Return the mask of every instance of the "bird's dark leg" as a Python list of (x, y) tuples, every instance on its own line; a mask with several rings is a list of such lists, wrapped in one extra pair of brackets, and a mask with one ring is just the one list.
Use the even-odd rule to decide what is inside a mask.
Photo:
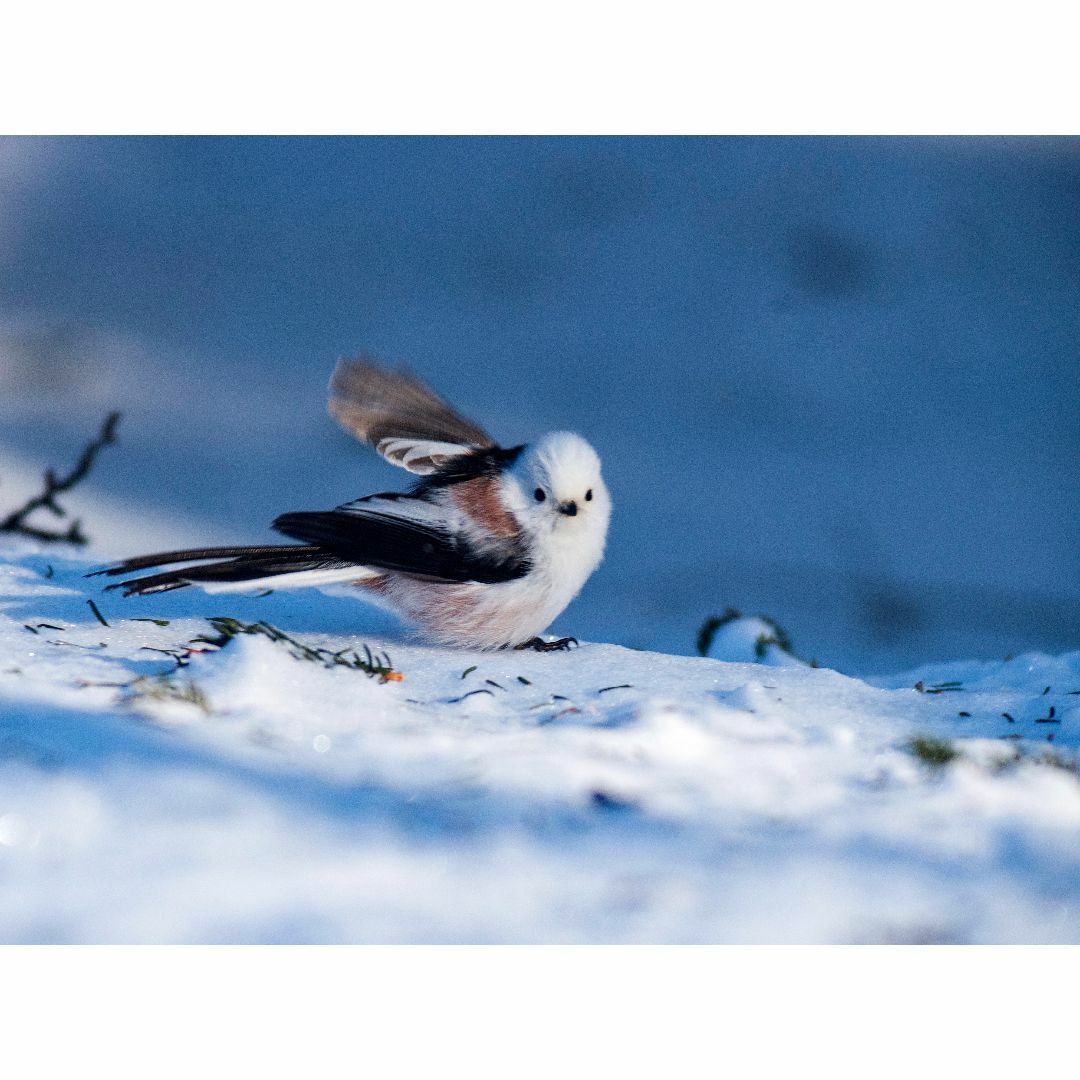
[(571, 637), (565, 637), (552, 641), (545, 641), (537, 636), (527, 641), (515, 646), (516, 650), (532, 649), (539, 652), (568, 651), (570, 647), (579, 645), (578, 639)]

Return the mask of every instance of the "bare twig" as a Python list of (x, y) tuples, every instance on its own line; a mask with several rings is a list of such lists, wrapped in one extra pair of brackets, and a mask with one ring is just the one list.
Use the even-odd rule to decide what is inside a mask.
[(389, 656), (385, 652), (380, 655), (373, 654), (368, 646), (364, 645), (364, 659), (355, 650), (348, 648), (335, 652), (304, 644), (265, 621), (248, 624), (233, 618), (222, 616), (212, 616), (207, 618), (217, 633), (213, 635), (198, 635), (189, 642), (189, 648), (201, 642), (217, 648), (223, 648), (239, 634), (261, 635), (275, 642), (284, 644), (295, 659), (319, 663), (327, 667), (341, 666), (362, 671), (370, 677), (377, 677), (381, 683), (403, 681), (404, 675), (394, 669)]
[(46, 542), (62, 541), (84, 546), (88, 541), (78, 519), (73, 520), (65, 532), (48, 530), (27, 524), (26, 519), (38, 509), (46, 509), (59, 518), (66, 517), (67, 513), (56, 501), (56, 496), (71, 489), (89, 473), (101, 448), (115, 441), (116, 427), (120, 419), (120, 413), (112, 412), (106, 418), (96, 439), (86, 446), (73, 469), (65, 477), (58, 477), (50, 467), (45, 473), (43, 492), (27, 501), (22, 507), (12, 512), (0, 522), (0, 532), (16, 533)]
[(90, 608), (97, 619), (103, 626), (107, 627), (111, 626), (104, 617), (93, 599), (88, 598), (87, 603)]
[(705, 620), (698, 632), (696, 644), (698, 656), (706, 656), (716, 634), (719, 629), (733, 621), (740, 619), (742, 615), (740, 611), (732, 607), (728, 607), (723, 616), (712, 616)]

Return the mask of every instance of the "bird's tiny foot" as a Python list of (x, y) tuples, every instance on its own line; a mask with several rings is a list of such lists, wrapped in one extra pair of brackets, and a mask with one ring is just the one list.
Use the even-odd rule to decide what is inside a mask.
[(539, 652), (568, 651), (573, 646), (579, 646), (578, 640), (573, 637), (565, 637), (550, 641), (546, 641), (538, 637), (535, 637), (514, 647), (518, 650), (532, 649)]

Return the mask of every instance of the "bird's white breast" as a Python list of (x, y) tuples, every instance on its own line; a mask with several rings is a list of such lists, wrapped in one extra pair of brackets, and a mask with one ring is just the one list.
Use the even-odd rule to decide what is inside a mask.
[(522, 643), (542, 634), (574, 598), (602, 559), (606, 528), (556, 531), (534, 542), (531, 570), (521, 578), (495, 584), (430, 582), (406, 575), (389, 575), (385, 587), (386, 597), (401, 614), (417, 624), (429, 638), (441, 643), (476, 648), (494, 648)]

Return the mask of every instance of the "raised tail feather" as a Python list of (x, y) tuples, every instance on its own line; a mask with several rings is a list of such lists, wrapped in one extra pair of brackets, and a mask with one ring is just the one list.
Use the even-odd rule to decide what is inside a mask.
[(122, 576), (141, 570), (178, 563), (202, 563), (196, 565), (129, 579), (108, 585), (107, 589), (123, 588), (125, 596), (150, 594), (178, 589), (194, 584), (208, 585), (253, 582), (263, 579), (315, 571), (362, 570), (314, 545), (273, 545), (269, 546), (229, 547), (192, 549), (135, 557), (86, 575)]

